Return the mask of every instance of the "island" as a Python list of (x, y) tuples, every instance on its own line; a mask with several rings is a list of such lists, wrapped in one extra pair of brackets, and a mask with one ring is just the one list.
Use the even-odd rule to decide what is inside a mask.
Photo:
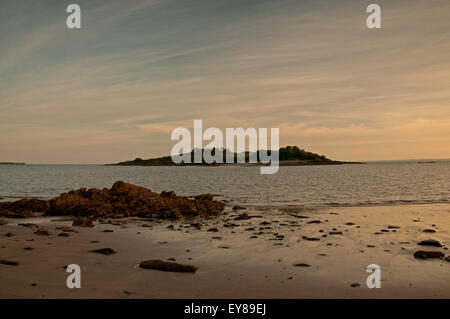
[(24, 163), (8, 162), (7, 162), (0, 162), (0, 165), (27, 165)]
[[(257, 159), (257, 163), (249, 163), (249, 158), (255, 154), (251, 152), (233, 153), (226, 149), (212, 149), (211, 154), (215, 155), (215, 152), (222, 152), (223, 156), (223, 163), (217, 163), (209, 164), (203, 161), (202, 163), (194, 163), (194, 154), (197, 152), (204, 152), (204, 149), (195, 149), (190, 152), (191, 159), (191, 163), (182, 163), (180, 164), (174, 163), (171, 156), (167, 156), (156, 158), (147, 159), (137, 158), (133, 160), (110, 164), (104, 164), (111, 166), (187, 166), (191, 165), (218, 166), (228, 165), (239, 166), (255, 166), (266, 165), (260, 162), (260, 158), (259, 154), (263, 151), (260, 150), (256, 152)], [(352, 164), (364, 164), (361, 162), (338, 161), (329, 159), (325, 155), (321, 155), (301, 149), (297, 146), (288, 146), (279, 148), (279, 166), (295, 166), (318, 165), (329, 165)], [(234, 163), (226, 163), (226, 156), (231, 153), (234, 159)], [(238, 158), (244, 159), (244, 163), (237, 163)], [(269, 156), (272, 151), (266, 151)]]

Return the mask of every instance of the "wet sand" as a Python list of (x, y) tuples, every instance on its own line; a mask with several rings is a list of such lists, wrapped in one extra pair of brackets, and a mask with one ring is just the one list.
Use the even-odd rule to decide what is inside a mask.
[[(274, 208), (262, 209), (251, 208), (235, 211), (227, 207), (224, 215), (216, 219), (154, 222), (138, 218), (117, 219), (111, 224), (95, 223), (95, 228), (71, 227), (72, 221), (59, 217), (46, 217), (23, 219), (0, 219), (9, 223), (0, 226), (0, 260), (17, 261), (19, 265), (0, 264), (0, 298), (450, 298), (450, 262), (440, 259), (421, 260), (413, 257), (415, 251), (439, 251), (449, 257), (450, 233), (450, 204), (436, 204), (432, 205), (418, 205), (328, 208), (313, 210), (291, 209), (285, 212)], [(139, 263), (144, 260), (156, 259), (167, 260), (172, 258), (177, 262), (198, 266), (196, 274), (167, 272), (138, 268)], [(70, 264), (78, 264), (81, 268), (81, 289), (70, 289), (65, 285), (68, 274), (64, 267)], [(367, 276), (366, 267), (374, 263), (381, 267), (381, 289), (369, 289), (366, 285)], [(33, 223), (49, 231), (51, 236), (34, 234), (38, 227), (23, 227), (19, 223)], [(444, 247), (418, 246), (418, 242), (429, 239), (438, 240)], [(117, 252), (111, 256), (89, 252), (101, 248), (112, 248)], [(64, 231), (54, 228), (70, 225), (69, 237), (57, 236)], [(254, 217), (247, 219), (237, 217), (244, 213)], [(190, 223), (202, 223), (200, 230)], [(298, 267), (293, 264), (308, 264), (310, 267)], [(218, 231), (207, 231), (215, 227)], [(435, 230), (427, 233), (425, 229)]]

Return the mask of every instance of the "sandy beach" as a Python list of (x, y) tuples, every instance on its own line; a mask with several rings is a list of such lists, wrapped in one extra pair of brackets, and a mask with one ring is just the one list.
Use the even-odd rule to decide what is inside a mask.
[[(447, 257), (450, 253), (447, 249), (450, 243), (450, 204), (425, 204), (413, 205), (302, 209), (250, 208), (234, 211), (228, 205), (221, 217), (204, 220), (151, 221), (141, 218), (123, 218), (104, 223), (95, 222), (94, 228), (72, 226), (71, 218), (55, 217), (44, 217), (21, 219), (2, 219), (6, 224), (0, 226), (0, 260), (17, 261), (18, 265), (0, 264), (0, 298), (450, 298), (450, 263), (444, 259), (417, 259), (412, 255), (417, 251), (440, 251)], [(140, 261), (153, 259), (170, 260), (199, 267), (196, 273), (173, 273), (139, 268)], [(77, 263), (81, 268), (81, 289), (69, 289), (66, 285), (67, 273), (64, 266)], [(381, 267), (381, 289), (369, 289), (366, 285), (368, 274), (365, 267), (374, 263)], [(418, 246), (418, 242), (430, 239), (438, 240), (443, 247)], [(89, 252), (101, 248), (111, 248), (117, 253), (110, 255)], [(34, 234), (37, 228), (48, 230), (50, 235)], [(37, 224), (25, 227), (22, 223)], [(68, 237), (57, 235), (64, 232)]]

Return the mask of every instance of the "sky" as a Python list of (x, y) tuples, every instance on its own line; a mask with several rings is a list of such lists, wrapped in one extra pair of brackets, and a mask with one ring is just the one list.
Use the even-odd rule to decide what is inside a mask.
[[(204, 128), (280, 128), (280, 146), (295, 145), (333, 159), (359, 161), (401, 159), (450, 158), (450, 2), (446, 0), (343, 0), (339, 1), (319, 0), (130, 0), (86, 1), (0, 0), (0, 160), (31, 163), (110, 163), (137, 158), (168, 156), (175, 142), (170, 139), (171, 131), (178, 127), (192, 128), (195, 119), (202, 119)], [(366, 7), (374, 2), (381, 6), (382, 29), (368, 29)], [(81, 29), (68, 29), (66, 7), (70, 2), (81, 6)]]

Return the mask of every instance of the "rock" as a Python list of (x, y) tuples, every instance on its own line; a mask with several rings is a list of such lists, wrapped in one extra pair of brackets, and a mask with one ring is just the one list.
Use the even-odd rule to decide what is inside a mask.
[(147, 269), (151, 269), (163, 271), (176, 272), (184, 272), (195, 273), (198, 269), (198, 267), (191, 265), (182, 264), (174, 262), (168, 262), (160, 260), (148, 260), (146, 261), (142, 261), (139, 266), (141, 268)]
[(328, 233), (331, 235), (340, 235), (344, 234), (340, 231), (332, 231)]
[(298, 267), (311, 267), (311, 265), (304, 263), (295, 263), (297, 264), (293, 264), (293, 266)]
[(103, 230), (103, 232), (108, 233), (115, 232), (113, 230), (105, 229), (107, 230)]
[(69, 234), (65, 232), (58, 234), (58, 236), (63, 237), (69, 237)]
[(73, 221), (72, 226), (85, 227), (94, 227), (94, 224), (92, 220), (88, 218), (79, 217), (75, 217)]
[(247, 208), (240, 206), (236, 205), (235, 207), (234, 205), (232, 209), (235, 211), (238, 210), (244, 210)]
[(436, 251), (418, 251), (414, 253), (414, 257), (417, 259), (426, 259), (439, 258), (443, 258), (445, 255), (443, 253)]
[(319, 238), (309, 237), (304, 238), (308, 241), (320, 241), (320, 239)]
[(10, 237), (11, 237), (15, 235), (14, 233), (9, 232), (7, 233), (3, 236)]
[(216, 240), (220, 240), (223, 238), (219, 236), (214, 236), (210, 239)]
[(35, 234), (40, 235), (48, 236), (51, 235), (49, 231), (44, 229), (37, 229), (39, 230), (35, 231)]
[(259, 224), (261, 225), (271, 225), (271, 223), (266, 221), (264, 221)]
[(401, 226), (390, 225), (389, 224), (388, 229), (399, 229), (400, 227)]
[(355, 223), (351, 222), (349, 222), (344, 225), (355, 225)]
[(30, 251), (34, 249), (35, 248), (29, 247), (25, 247), (24, 250), (26, 250)]
[(431, 239), (427, 240), (425, 240), (418, 243), (418, 245), (425, 246), (431, 246), (438, 247), (442, 247), (442, 244), (435, 240)]
[(201, 229), (202, 225), (201, 223), (192, 223), (189, 225), (199, 230)]
[(323, 223), (319, 220), (314, 220), (307, 222), (307, 224), (316, 224)]
[(30, 228), (34, 228), (34, 227), (38, 228), (39, 226), (37, 224), (31, 223), (21, 223), (17, 225)]
[[(223, 202), (213, 200), (213, 195), (209, 194), (198, 195), (191, 198), (183, 196), (178, 196), (173, 192), (162, 192), (158, 194), (146, 188), (118, 181), (109, 189), (100, 190), (95, 188), (89, 189), (83, 188), (64, 193), (54, 199), (47, 201), (32, 199), (27, 199), (14, 202), (0, 203), (0, 216), (11, 217), (33, 217), (39, 212), (54, 216), (61, 216), (72, 215), (91, 219), (104, 218), (119, 218), (133, 216), (152, 218), (177, 218), (199, 216), (216, 216), (223, 212), (225, 206)], [(92, 227), (90, 223), (86, 222), (86, 227)], [(83, 221), (80, 226), (85, 226)]]
[(35, 199), (22, 199), (15, 202), (0, 202), (0, 216), (12, 218), (25, 218), (34, 217), (37, 215), (34, 213), (47, 213), (50, 209), (50, 205), (48, 201), (41, 200)]
[(0, 264), (9, 265), (15, 266), (19, 265), (19, 262), (15, 261), (5, 260), (0, 260)]
[(211, 232), (218, 232), (218, 229), (215, 227), (209, 229), (206, 231)]
[(5, 220), (0, 220), (0, 226), (6, 225), (8, 222)]
[(116, 253), (117, 252), (110, 248), (102, 248), (100, 249), (92, 250), (89, 252), (96, 253), (107, 255), (111, 255)]
[(436, 230), (432, 229), (426, 229), (422, 231), (425, 233), (436, 233)]
[(448, 256), (444, 259), (448, 262), (450, 262), (450, 256)]
[(358, 283), (355, 283), (351, 284), (351, 287), (355, 288), (356, 287), (360, 287), (360, 284)]

